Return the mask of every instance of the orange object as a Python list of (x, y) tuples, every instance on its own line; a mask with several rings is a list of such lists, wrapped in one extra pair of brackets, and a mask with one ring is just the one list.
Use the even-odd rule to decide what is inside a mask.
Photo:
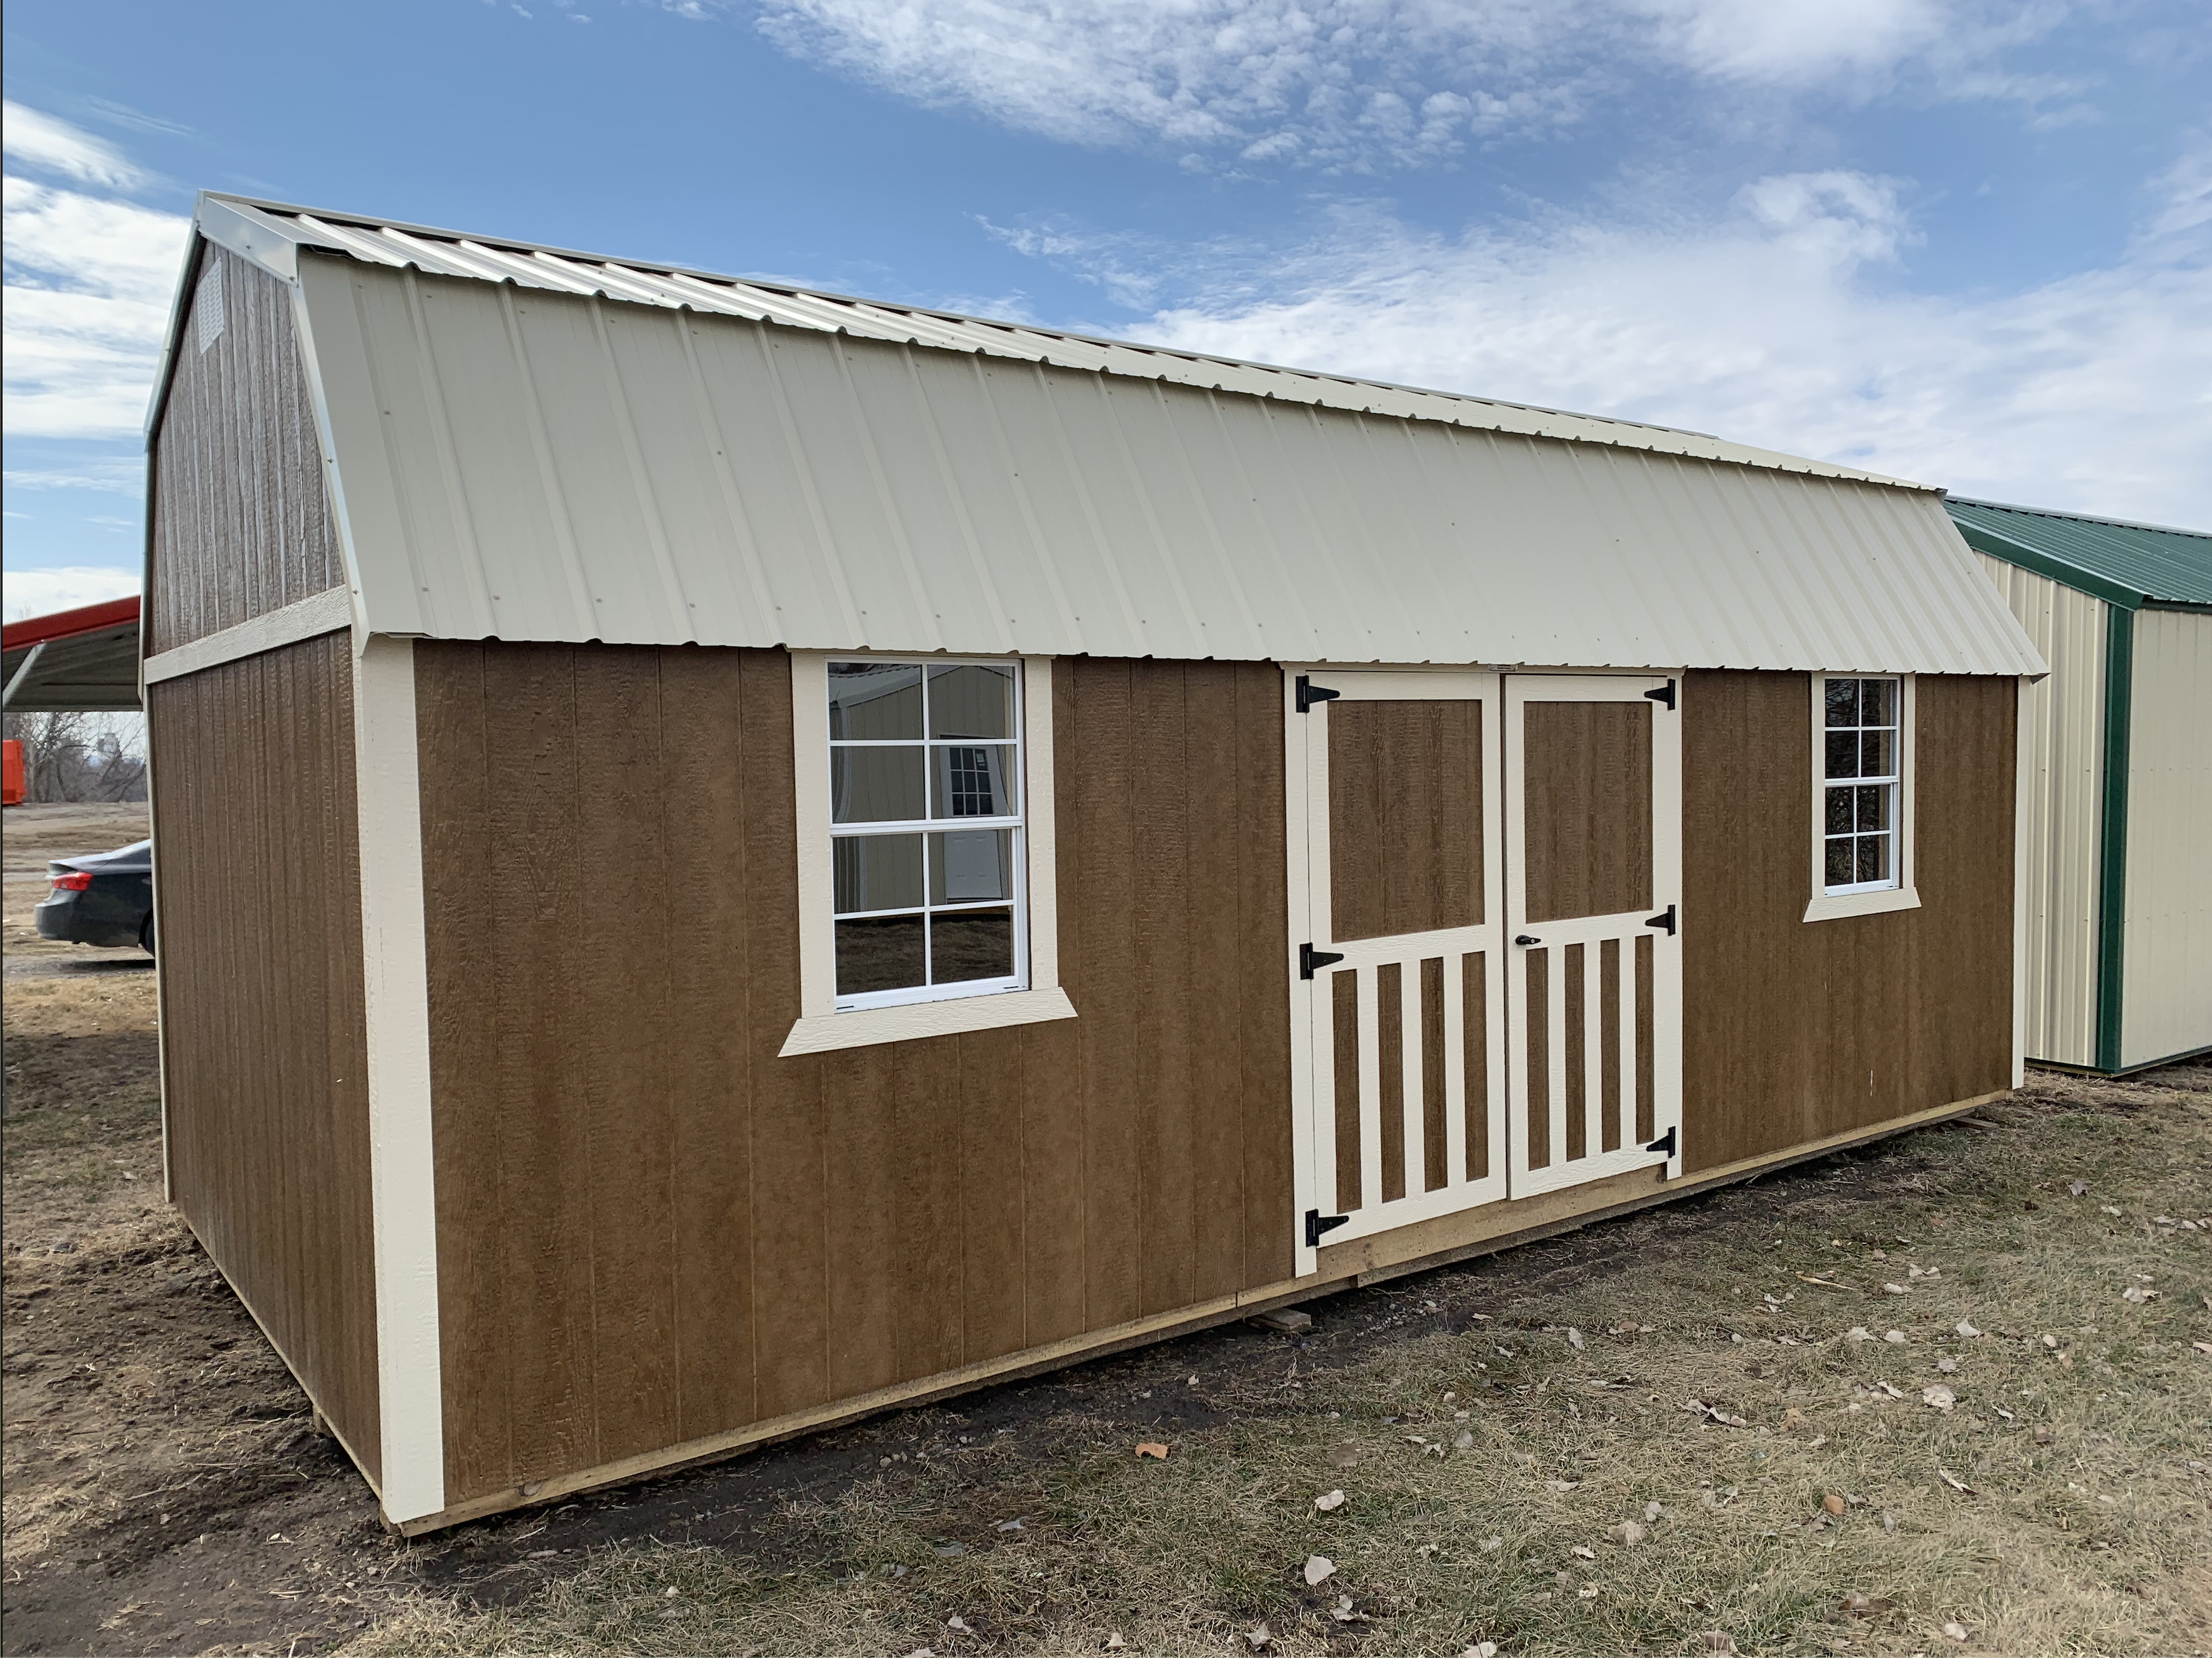
[(18, 739), (0, 740), (0, 805), (11, 806), (21, 804), (25, 799), (26, 785), (21, 743)]

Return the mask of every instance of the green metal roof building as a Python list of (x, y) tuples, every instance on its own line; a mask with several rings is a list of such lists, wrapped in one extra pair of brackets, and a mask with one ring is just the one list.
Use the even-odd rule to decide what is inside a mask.
[(1952, 497), (1946, 507), (2052, 669), (2031, 693), (2030, 717), (2022, 721), (2020, 948), (2025, 1055), (2048, 1063), (2117, 1073), (2212, 1049), (2212, 534)]

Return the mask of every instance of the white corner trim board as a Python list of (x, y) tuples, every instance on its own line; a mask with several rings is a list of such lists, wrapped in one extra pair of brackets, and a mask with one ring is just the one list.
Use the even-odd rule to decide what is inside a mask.
[(380, 1494), (387, 1519), (398, 1525), (446, 1507), (424, 901), (412, 642), (375, 636), (356, 660), (354, 689), (380, 1426)]
[(322, 592), (146, 659), (142, 675), (146, 684), (160, 683), (353, 626), (352, 595), (345, 586), (338, 586)]
[[(1023, 657), (1020, 699), (1028, 965), (1027, 988), (895, 1005), (836, 1010), (827, 668), (832, 653), (791, 653), (801, 1007), (779, 1058), (1074, 1017), (1077, 1011), (1058, 983), (1056, 932), (1057, 875), (1053, 756), (1052, 658)], [(872, 654), (866, 652), (834, 653), (840, 660)]]

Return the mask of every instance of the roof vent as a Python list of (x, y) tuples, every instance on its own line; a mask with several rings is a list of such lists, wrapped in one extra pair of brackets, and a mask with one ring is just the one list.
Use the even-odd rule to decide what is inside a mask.
[(203, 355), (223, 333), (228, 320), (223, 276), (224, 266), (219, 259), (209, 266), (198, 284), (194, 301), (198, 347)]

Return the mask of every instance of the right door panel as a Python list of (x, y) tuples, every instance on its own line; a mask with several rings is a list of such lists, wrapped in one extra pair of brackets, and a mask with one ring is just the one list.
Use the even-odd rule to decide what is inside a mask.
[(1506, 876), (1509, 1183), (1516, 1198), (1597, 1179), (1665, 1159), (1670, 1177), (1680, 1169), (1680, 744), (1677, 682), (1661, 678), (1517, 675), (1504, 682)]

